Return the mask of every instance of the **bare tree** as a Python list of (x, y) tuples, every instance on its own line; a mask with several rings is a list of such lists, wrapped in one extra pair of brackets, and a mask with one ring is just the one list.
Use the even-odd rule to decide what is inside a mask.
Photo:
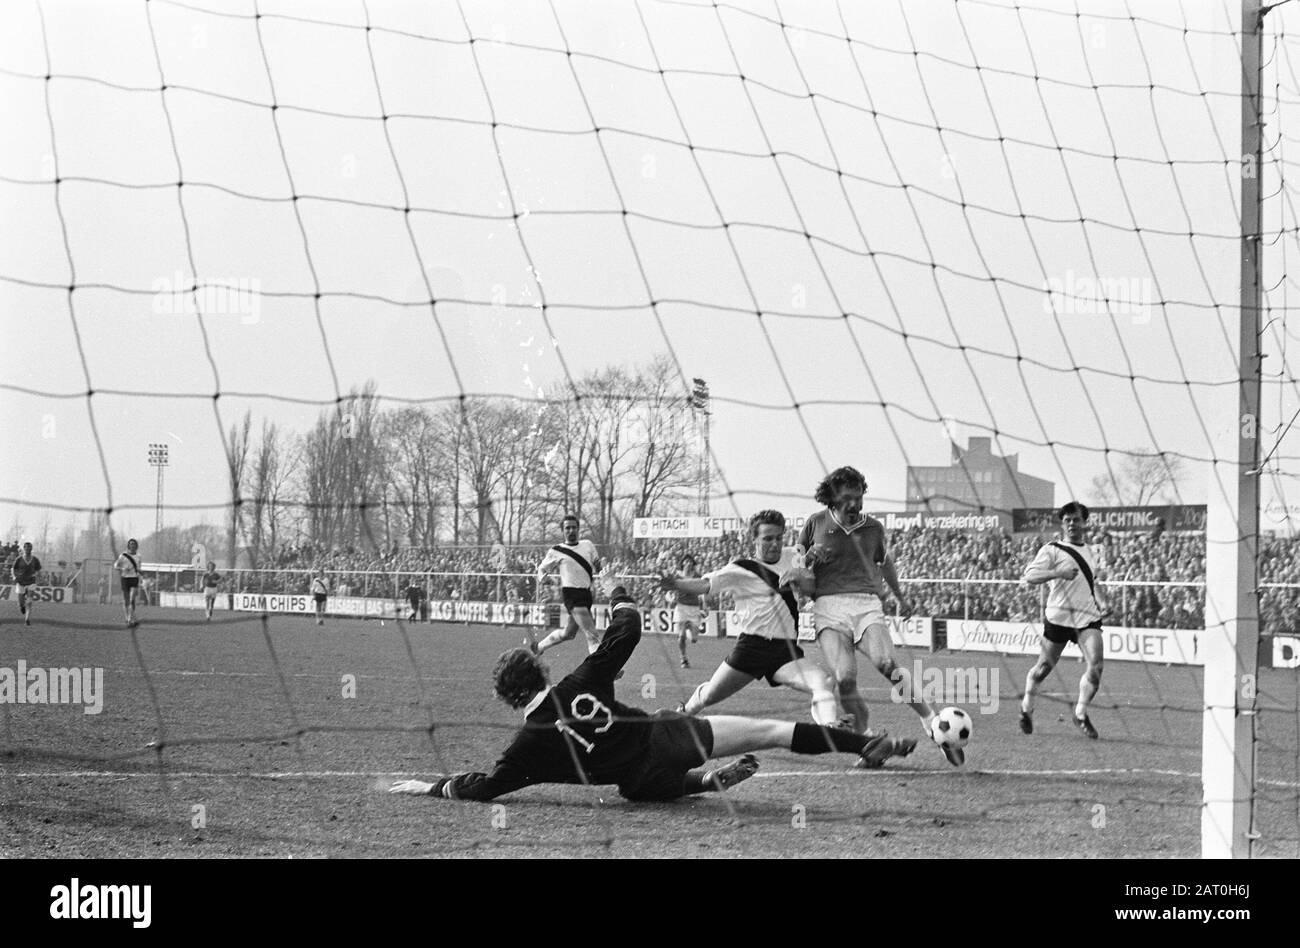
[(586, 417), (584, 432), (592, 460), (590, 482), (595, 494), (595, 532), (600, 542), (608, 543), (616, 533), (616, 505), (620, 496), (620, 487), (637, 447), (630, 427), (635, 416), (638, 385), (635, 378), (619, 367), (612, 367), (585, 377), (581, 383), (583, 413)]
[(677, 493), (696, 487), (699, 473), (698, 451), (692, 448), (693, 421), (689, 391), (684, 388), (674, 365), (666, 356), (660, 355), (639, 371), (636, 380), (637, 407), (634, 431), (639, 448), (632, 460), (630, 472), (633, 517), (649, 516), (656, 505), (674, 498)]
[(243, 491), (249, 450), (252, 421), (251, 411), (246, 411), (242, 419), (232, 424), (225, 444), (230, 500), (230, 507), (227, 526), (227, 565), (232, 568), (236, 566), (238, 551), (238, 538), (243, 522)]
[(307, 520), (313, 542), (327, 548), (339, 544), (351, 545), (359, 543), (375, 548), (392, 539), (384, 536), (383, 525), (385, 454), (380, 438), (378, 404), (374, 382), (368, 382), (360, 391), (352, 390), (337, 409), (325, 411), (304, 440), (302, 454), (302, 494), (307, 505)]
[(1180, 485), (1186, 475), (1185, 466), (1181, 457), (1167, 454), (1155, 454), (1136, 449), (1127, 453), (1105, 474), (1095, 476), (1090, 483), (1090, 499), (1100, 504), (1124, 506), (1143, 506), (1161, 503), (1180, 503)]
[(452, 479), (449, 475), (454, 456), (441, 437), (442, 429), (437, 418), (424, 408), (411, 406), (384, 415), (383, 440), (391, 459), (388, 481), (401, 533), (413, 547), (432, 547), (437, 542), (437, 532), (441, 522), (440, 508), (444, 491)]
[(264, 418), (252, 464), (252, 494), (249, 535), (249, 545), (254, 569), (260, 564), (274, 559), (288, 512), (285, 506), (286, 496), (297, 466), (297, 453), (290, 438), (278, 425)]

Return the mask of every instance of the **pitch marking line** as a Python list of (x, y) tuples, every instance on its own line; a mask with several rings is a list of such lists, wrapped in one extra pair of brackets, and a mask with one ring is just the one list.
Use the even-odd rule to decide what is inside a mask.
[[(291, 772), (247, 772), (168, 771), (163, 773), (143, 771), (52, 771), (48, 772), (21, 772), (10, 775), (17, 778), (91, 779), (157, 779), (161, 776), (172, 779), (311, 779), (405, 777), (412, 776), (412, 771), (313, 771)], [(1200, 779), (1200, 773), (1153, 769), (1103, 768), (1098, 769), (1042, 770), (972, 770), (967, 773), (991, 776), (1018, 776), (1033, 777), (1131, 775), (1164, 776), (1188, 779)], [(858, 780), (864, 773), (856, 769), (841, 770), (787, 771), (759, 771), (753, 779), (842, 777), (851, 776)], [(957, 772), (953, 768), (920, 770), (915, 769), (872, 771), (871, 776), (877, 778), (890, 776), (909, 777)], [(1287, 789), (1300, 789), (1300, 783), (1276, 780), (1259, 780), (1258, 784)]]

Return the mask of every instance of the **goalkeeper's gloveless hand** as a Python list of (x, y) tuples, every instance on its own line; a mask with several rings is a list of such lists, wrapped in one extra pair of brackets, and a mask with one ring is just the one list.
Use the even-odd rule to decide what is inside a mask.
[(441, 796), (443, 787), (449, 778), (440, 778), (436, 783), (430, 783), (413, 779), (396, 782), (389, 788), (389, 792), (410, 795), (426, 795)]

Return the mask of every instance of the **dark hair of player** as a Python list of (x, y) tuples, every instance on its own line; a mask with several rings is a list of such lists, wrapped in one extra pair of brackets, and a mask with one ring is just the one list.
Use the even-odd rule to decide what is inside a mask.
[(783, 532), (785, 528), (785, 519), (782, 512), (772, 509), (758, 511), (749, 520), (749, 530), (751, 539), (756, 538), (760, 527), (767, 524), (777, 525)]
[(493, 674), (496, 694), (512, 708), (523, 707), (540, 691), (546, 688), (546, 679), (540, 660), (526, 648), (516, 648), (503, 653), (497, 661)]
[(1076, 514), (1084, 521), (1087, 521), (1089, 517), (1089, 511), (1086, 505), (1076, 501), (1071, 501), (1061, 507), (1058, 513), (1058, 519), (1064, 519), (1067, 515)]
[(829, 473), (819, 484), (814, 495), (814, 500), (823, 506), (830, 507), (834, 504), (836, 495), (841, 488), (848, 486), (855, 487), (865, 492), (868, 487), (865, 478), (856, 468), (849, 466), (843, 466)]
[(566, 514), (561, 521), (561, 525), (571, 521), (576, 524), (580, 523), (579, 519), (576, 515), (572, 514)]
[(128, 548), (133, 544), (138, 546), (138, 542), (135, 538), (130, 538), (127, 543)]
[(27, 542), (23, 544), (23, 550), (30, 550), (33, 548), (33, 544), (31, 542)]

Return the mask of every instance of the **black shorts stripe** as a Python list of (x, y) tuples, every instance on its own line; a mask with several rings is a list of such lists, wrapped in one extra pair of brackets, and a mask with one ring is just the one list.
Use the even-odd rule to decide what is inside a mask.
[(767, 680), (770, 686), (776, 686), (773, 676), (784, 665), (804, 657), (804, 652), (795, 641), (787, 639), (769, 639), (756, 635), (742, 634), (731, 652), (725, 660), (726, 664), (746, 675)]
[(570, 613), (576, 608), (591, 608), (593, 604), (593, 596), (591, 588), (563, 587), (562, 592), (562, 599), (564, 606)]
[(1082, 628), (1077, 628), (1059, 625), (1044, 619), (1043, 637), (1055, 644), (1079, 643), (1079, 633), (1087, 629), (1095, 629), (1100, 632), (1102, 628), (1100, 619)]

